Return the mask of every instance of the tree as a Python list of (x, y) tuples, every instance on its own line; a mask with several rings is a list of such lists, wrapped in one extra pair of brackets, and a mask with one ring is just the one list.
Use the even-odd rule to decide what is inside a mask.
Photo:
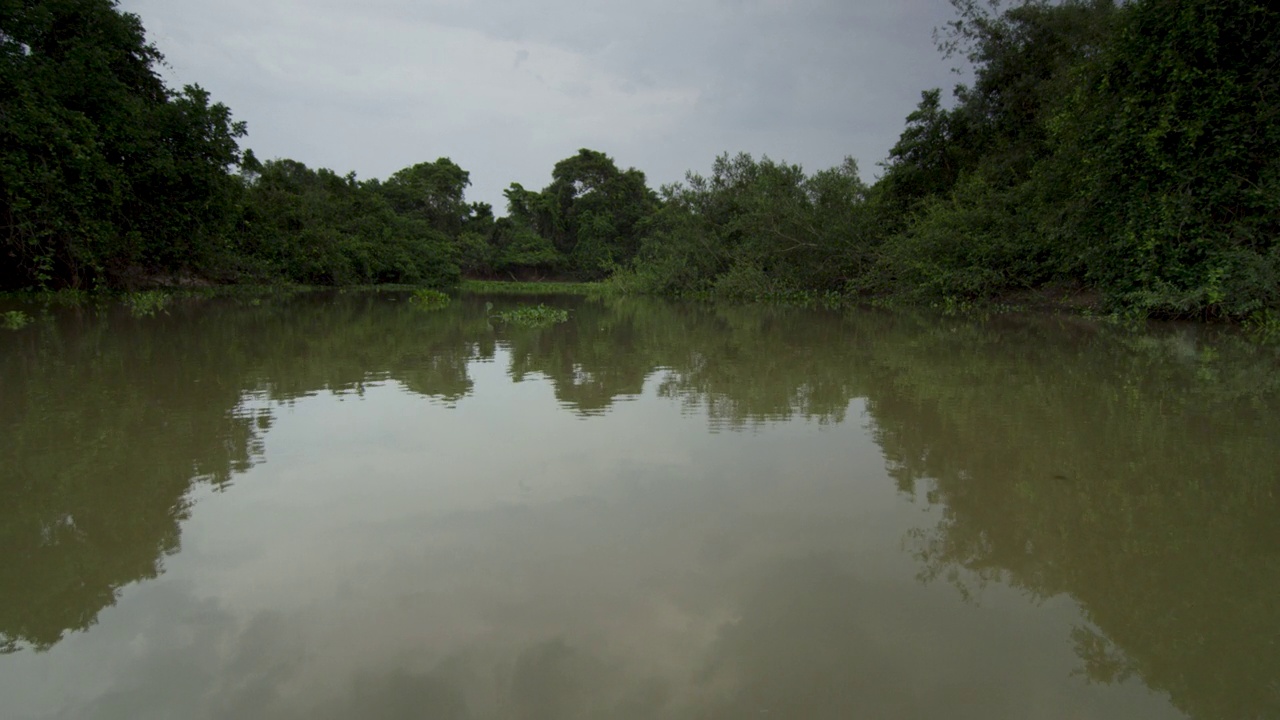
[(663, 187), (661, 209), (645, 223), (646, 237), (627, 282), (635, 281), (640, 288), (669, 293), (709, 293), (730, 298), (786, 297), (802, 291), (841, 291), (865, 262), (867, 188), (858, 175), (856, 162), (849, 158), (839, 166), (808, 176), (800, 166), (742, 154), (721, 156), (715, 159), (710, 176), (690, 172), (685, 183)]
[(1094, 82), (1080, 91), (1064, 115), (1061, 142), (1088, 160), (1077, 163), (1074, 177), (1081, 200), (1078, 222), (1086, 236), (1106, 240), (1095, 244), (1079, 243), (1074, 247), (1091, 278), (1109, 288), (1121, 301), (1146, 313), (1169, 315), (1244, 315), (1280, 306), (1280, 117), (1280, 11), (1271, 4), (1247, 0), (1171, 2), (1167, 0), (1148, 0), (1127, 5), (1113, 45), (1092, 63)]
[(428, 223), (435, 229), (450, 236), (457, 236), (470, 214), (471, 208), (464, 200), (465, 189), (470, 185), (469, 173), (447, 158), (440, 158), (433, 163), (419, 163), (396, 172), (379, 188), (397, 214), (422, 220)]
[(553, 182), (543, 193), (553, 198), (561, 221), (553, 238), (558, 250), (569, 255), (571, 267), (583, 276), (598, 276), (615, 264), (630, 260), (638, 249), (641, 222), (655, 210), (656, 200), (647, 187), (644, 173), (633, 168), (621, 172), (607, 154), (582, 148), (578, 153), (557, 163), (552, 172)]
[(228, 171), (240, 161), (237, 139), (245, 133), (244, 124), (232, 122), (229, 110), (195, 85), (178, 92), (167, 89), (153, 68), (163, 57), (147, 40), (138, 17), (118, 11), (112, 0), (35, 0), (0, 4), (0, 132), (0, 222), (0, 253), (7, 257), (0, 274), (0, 287), (71, 286), (129, 283), (140, 274), (190, 272), (217, 260), (218, 240), (231, 221), (237, 185)]
[(974, 83), (956, 87), (954, 107), (945, 110), (938, 89), (925, 92), (885, 165), (886, 173), (875, 189), (876, 209), (887, 232), (873, 269), (860, 284), (863, 288), (935, 299), (943, 296), (988, 297), (1054, 281), (1079, 281), (1079, 264), (1071, 255), (1073, 224), (1067, 216), (1077, 201), (1071, 175), (1077, 170), (1061, 160), (1060, 132), (1066, 104), (1090, 82), (1089, 62), (1111, 44), (1118, 10), (1110, 0), (1069, 0), (1057, 4), (1036, 0), (1010, 3), (952, 0), (958, 15), (934, 36), (946, 56), (961, 54), (973, 64)]
[[(556, 163), (552, 173), (552, 182), (541, 191), (532, 191), (515, 182), (504, 193), (508, 202), (508, 217), (515, 226), (525, 228), (543, 238), (560, 258), (558, 265), (572, 275), (587, 278), (600, 278), (614, 266), (630, 261), (639, 249), (645, 221), (657, 210), (658, 198), (647, 186), (644, 174), (633, 168), (621, 172), (610, 157), (598, 151), (583, 149), (575, 155)], [(544, 253), (540, 249), (535, 255), (542, 257)]]
[(245, 192), (245, 208), (237, 237), (239, 257), (253, 270), (267, 278), (282, 278), (310, 284), (415, 283), (443, 286), (456, 284), (459, 274), (454, 241), (417, 213), (398, 214), (386, 198), (379, 182), (360, 183), (353, 173), (342, 177), (328, 169), (313, 170), (294, 160), (278, 160), (265, 163)]

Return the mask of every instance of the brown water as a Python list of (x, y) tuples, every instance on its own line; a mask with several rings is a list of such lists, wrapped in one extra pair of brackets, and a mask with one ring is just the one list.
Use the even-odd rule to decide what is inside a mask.
[(0, 330), (0, 649), (0, 715), (6, 718), (1280, 718), (1280, 357), (1229, 333), (1177, 326), (1137, 332), (1079, 321), (1008, 317), (968, 319), (542, 297), (572, 310), (570, 322), (543, 330), (503, 326), (488, 315), (529, 298), (469, 297), (427, 312), (390, 293), (179, 302), (157, 318), (134, 318), (121, 308), (55, 311), (20, 331)]

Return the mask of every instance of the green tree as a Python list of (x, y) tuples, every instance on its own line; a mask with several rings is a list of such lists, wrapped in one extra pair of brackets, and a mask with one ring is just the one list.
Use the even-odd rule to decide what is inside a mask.
[(396, 172), (384, 182), (376, 186), (399, 215), (425, 221), (438, 231), (452, 237), (457, 237), (470, 215), (472, 208), (465, 201), (465, 190), (470, 184), (469, 173), (447, 158), (440, 158), (432, 163), (419, 163)]
[(561, 220), (561, 235), (552, 238), (559, 250), (569, 256), (571, 266), (582, 276), (598, 276), (613, 264), (629, 261), (638, 250), (643, 221), (655, 210), (656, 199), (647, 186), (644, 174), (635, 168), (620, 171), (611, 157), (597, 151), (582, 148), (576, 155), (558, 162), (552, 171), (553, 183), (543, 192), (554, 198)]
[(0, 273), (0, 287), (82, 286), (133, 283), (150, 274), (200, 272), (220, 259), (220, 241), (233, 218), (237, 186), (229, 171), (241, 160), (236, 139), (244, 134), (244, 124), (232, 122), (229, 111), (195, 85), (176, 93), (166, 88), (154, 69), (162, 54), (146, 41), (142, 25), (135, 15), (120, 12), (111, 0), (48, 0), (11, 2), (0, 4), (0, 126), (0, 218), (5, 219), (0, 251), (7, 258)]
[(393, 282), (448, 286), (456, 283), (460, 273), (454, 241), (417, 213), (397, 214), (376, 182), (360, 183), (352, 173), (341, 177), (329, 169), (312, 170), (292, 159), (264, 163), (246, 188), (244, 209), (237, 238), (239, 255), (246, 272), (251, 270), (268, 279), (282, 277), (297, 282), (317, 284), (340, 284)]
[(961, 134), (959, 118), (942, 107), (940, 89), (932, 89), (922, 93), (922, 98), (916, 109), (907, 116), (905, 129), (890, 152), (888, 161), (883, 164), (887, 171), (876, 189), (886, 198), (892, 212), (891, 218), (899, 225), (907, 219), (907, 214), (919, 200), (948, 191), (955, 183), (966, 163), (957, 137)]
[(580, 278), (599, 278), (616, 266), (630, 261), (638, 252), (647, 221), (658, 208), (657, 196), (647, 187), (644, 174), (637, 169), (619, 170), (612, 158), (598, 151), (583, 149), (575, 155), (558, 162), (553, 169), (551, 184), (539, 192), (531, 191), (514, 182), (504, 193), (508, 202), (508, 217), (515, 227), (527, 229), (547, 241), (558, 257), (557, 269)]
[(867, 262), (867, 186), (860, 180), (855, 162), (848, 158), (842, 165), (808, 177), (800, 166), (776, 162), (766, 157), (758, 161), (745, 153), (717, 157), (709, 177), (690, 172), (685, 183), (662, 188), (662, 208), (646, 225), (647, 236), (633, 269), (623, 280), (650, 291), (672, 293), (710, 293), (729, 298), (749, 299), (785, 295), (806, 290), (840, 291)]
[(1064, 111), (1061, 132), (1065, 160), (1074, 162), (1081, 234), (1073, 249), (1090, 278), (1110, 290), (1122, 302), (1146, 312), (1169, 315), (1243, 315), (1280, 305), (1280, 92), (1280, 11), (1268, 3), (1233, 0), (1227, 2), (1147, 0), (1127, 5), (1114, 43), (1090, 64), (1093, 82), (1079, 91)]

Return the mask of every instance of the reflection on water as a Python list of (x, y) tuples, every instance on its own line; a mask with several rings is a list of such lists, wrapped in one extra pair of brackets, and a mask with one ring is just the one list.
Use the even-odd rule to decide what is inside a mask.
[(72, 311), (0, 337), (0, 693), (9, 717), (517, 718), (958, 717), (1280, 717), (1280, 357), (1229, 334), (1175, 326), (1138, 334), (1066, 320), (1003, 318), (983, 320), (546, 297), (572, 309), (571, 322), (539, 331), (492, 325), (484, 303), (514, 304), (514, 298), (467, 298), (430, 313), (389, 294), (332, 294), (243, 303), (195, 300), (155, 319)]

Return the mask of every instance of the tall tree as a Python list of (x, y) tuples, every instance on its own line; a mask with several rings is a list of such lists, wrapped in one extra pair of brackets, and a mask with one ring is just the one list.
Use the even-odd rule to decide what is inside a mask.
[(454, 237), (460, 232), (471, 211), (464, 198), (465, 190), (470, 184), (469, 173), (447, 158), (440, 158), (433, 163), (422, 162), (398, 171), (379, 187), (397, 213), (425, 221), (437, 230)]
[(552, 172), (553, 181), (543, 192), (554, 204), (559, 221), (550, 237), (559, 251), (569, 256), (571, 265), (579, 274), (597, 277), (614, 264), (630, 260), (638, 250), (642, 223), (656, 208), (656, 198), (647, 186), (644, 174), (633, 168), (621, 172), (608, 154), (581, 148), (578, 153), (557, 163)]
[(147, 40), (136, 15), (120, 12), (113, 0), (8, 0), (0, 5), (0, 146), (0, 252), (8, 261), (0, 265), (0, 287), (77, 286), (126, 283), (139, 274), (185, 272), (213, 262), (220, 251), (219, 242), (232, 220), (237, 186), (228, 171), (241, 160), (237, 140), (245, 132), (244, 124), (232, 122), (229, 110), (195, 85), (176, 92), (167, 88), (154, 69), (163, 56)]

